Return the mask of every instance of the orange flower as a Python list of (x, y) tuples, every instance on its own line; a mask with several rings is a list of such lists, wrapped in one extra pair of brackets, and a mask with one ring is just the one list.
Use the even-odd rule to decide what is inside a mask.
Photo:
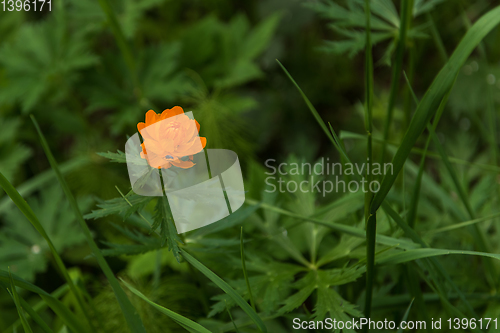
[(162, 168), (166, 169), (174, 166), (186, 169), (194, 166), (195, 164), (192, 160), (194, 154), (201, 152), (206, 145), (206, 138), (197, 136), (201, 125), (195, 120), (190, 118), (186, 115), (181, 107), (176, 106), (171, 109), (166, 109), (160, 114), (156, 114), (154, 110), (149, 110), (146, 114), (145, 123), (142, 122), (138, 123), (137, 127), (143, 138), (141, 157), (147, 159), (150, 166), (158, 169)]

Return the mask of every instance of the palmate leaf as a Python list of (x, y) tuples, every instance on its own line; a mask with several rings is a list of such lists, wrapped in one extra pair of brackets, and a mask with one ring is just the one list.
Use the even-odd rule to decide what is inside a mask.
[(67, 97), (71, 87), (79, 78), (79, 71), (96, 63), (97, 58), (88, 51), (86, 36), (86, 32), (81, 30), (73, 31), (70, 38), (66, 38), (67, 33), (62, 25), (58, 24), (56, 17), (52, 16), (50, 18), (39, 23), (33, 24), (25, 24), (18, 32), (17, 37), (10, 42), (4, 44), (0, 51), (0, 63), (5, 69), (5, 76), (9, 83), (0, 92), (0, 104), (20, 103), (23, 111), (27, 112), (33, 109), (38, 102), (46, 98), (52, 102), (59, 102)]
[[(192, 88), (183, 69), (180, 65), (181, 51), (181, 44), (176, 43), (165, 43), (140, 49), (136, 58), (136, 65), (138, 74), (137, 81), (138, 88), (133, 86), (129, 80), (125, 80), (122, 76), (101, 75), (101, 73), (96, 72), (89, 74), (82, 88), (89, 97), (90, 102), (86, 109), (90, 112), (100, 111), (104, 109), (112, 109), (121, 111), (111, 113), (103, 120), (109, 125), (112, 132), (118, 134), (135, 127), (139, 121), (144, 121), (144, 115), (147, 110), (153, 108), (155, 104), (164, 108), (154, 110), (159, 113), (168, 106), (178, 101), (179, 97), (187, 94)], [(119, 58), (113, 53), (104, 53), (101, 59), (102, 64), (110, 71), (118, 73), (128, 73), (127, 67), (123, 59)]]
[[(126, 0), (124, 1), (110, 1), (113, 10), (117, 13), (117, 17), (120, 25), (126, 38), (132, 38), (135, 34), (141, 24), (140, 20), (145, 18), (145, 12), (157, 6), (166, 0), (148, 0), (142, 1)], [(97, 1), (87, 1), (69, 0), (68, 13), (71, 20), (76, 22), (80, 26), (93, 30), (103, 29), (106, 19), (105, 13), (102, 10)]]
[(313, 315), (316, 320), (323, 320), (329, 312), (329, 317), (339, 320), (346, 321), (350, 320), (349, 316), (356, 317), (361, 316), (361, 312), (357, 310), (355, 306), (343, 299), (332, 287), (338, 285), (342, 285), (354, 281), (360, 277), (365, 271), (364, 267), (353, 266), (349, 268), (326, 270), (311, 271), (305, 276), (294, 284), (293, 288), (298, 290), (298, 292), (290, 296), (283, 303), (283, 307), (278, 311), (283, 314), (292, 311), (303, 304), (316, 289), (317, 291), (317, 297)]
[[(9, 265), (14, 273), (30, 281), (34, 279), (35, 274), (46, 269), (48, 257), (50, 250), (44, 239), (36, 229), (30, 226), (23, 214), (15, 207), (11, 207), (2, 214), (4, 225), (0, 232), (0, 267), (5, 270)], [(81, 233), (69, 206), (64, 200), (62, 190), (56, 185), (42, 190), (39, 198), (29, 198), (28, 203), (39, 218), (40, 223), (52, 241), (56, 249), (60, 252), (71, 246), (84, 242), (85, 238)], [(81, 199), (80, 204), (83, 210), (89, 208), (91, 201)]]
[[(267, 262), (253, 256), (251, 261), (246, 261), (248, 271), (258, 272), (259, 275), (249, 276), (249, 282), (255, 299), (259, 300), (258, 305), (264, 314), (271, 314), (276, 312), (280, 306), (281, 301), (289, 295), (292, 290), (292, 284), (295, 278), (295, 275), (304, 270), (302, 266), (271, 261)], [(227, 294), (220, 294), (211, 299), (219, 301), (213, 305), (209, 317), (226, 311), (226, 305), (229, 309), (237, 305)], [(245, 300), (249, 300), (250, 297), (246, 283), (244, 279), (230, 281), (229, 283)], [(238, 265), (239, 261), (235, 259), (233, 265), (235, 268), (242, 265)]]
[(446, 1), (444, 0), (415, 0), (414, 4), (413, 13), (414, 17), (424, 13), (431, 11), (436, 6)]
[[(341, 40), (331, 41), (325, 41), (323, 46), (319, 48), (325, 52), (337, 54), (347, 54), (352, 57), (365, 48), (366, 36), (364, 30), (366, 23), (363, 0), (347, 0), (347, 7), (343, 7), (337, 3), (331, 0), (322, 0), (318, 2), (306, 3), (305, 6), (313, 10), (323, 17), (333, 21), (329, 26), (333, 30), (345, 38)], [(392, 53), (399, 34), (400, 18), (392, 0), (372, 0), (370, 4), (371, 14), (370, 23), (372, 39), (372, 45), (378, 44), (383, 41), (392, 40), (385, 52), (382, 62), (389, 65)], [(417, 0), (414, 4), (413, 12), (415, 17), (431, 10), (444, 0)], [(428, 28), (424, 25), (411, 27), (407, 34), (409, 38), (426, 38), (427, 34), (423, 31)]]
[(266, 326), (255, 310), (253, 310), (250, 306), (230, 285), (192, 256), (183, 249), (181, 251), (183, 258), (225, 292), (228, 296), (232, 298), (235, 303), (246, 313), (257, 326), (260, 331), (264, 333), (267, 333), (267, 329)]
[(2, 130), (0, 133), (0, 169), (7, 179), (12, 180), (17, 170), (19, 165), (23, 164), (26, 159), (30, 157), (31, 151), (29, 148), (19, 143), (16, 143), (16, 139), (21, 125), (21, 119), (17, 118), (12, 118), (0, 117), (0, 127)]

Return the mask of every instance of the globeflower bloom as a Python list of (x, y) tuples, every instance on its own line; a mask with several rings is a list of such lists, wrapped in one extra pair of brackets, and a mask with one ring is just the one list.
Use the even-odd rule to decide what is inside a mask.
[(160, 115), (151, 109), (146, 113), (145, 122), (141, 122), (137, 124), (137, 128), (143, 138), (141, 158), (146, 159), (151, 167), (161, 169), (167, 169), (173, 166), (185, 169), (192, 168), (195, 164), (193, 161), (193, 155), (202, 151), (206, 145), (206, 138), (198, 136), (200, 125), (196, 120), (189, 118), (181, 107), (176, 106), (171, 109), (166, 109)]

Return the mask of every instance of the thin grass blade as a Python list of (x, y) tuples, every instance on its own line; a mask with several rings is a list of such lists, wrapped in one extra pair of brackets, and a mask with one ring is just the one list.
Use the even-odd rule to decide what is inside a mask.
[(34, 116), (32, 114), (31, 118), (36, 128), (40, 138), (41, 144), (52, 168), (55, 172), (58, 180), (82, 229), (91, 250), (99, 265), (109, 282), (114, 292), (127, 323), (132, 332), (146, 333), (143, 323), (138, 313), (128, 298), (102, 254), (94, 240), (91, 233), (75, 200), (64, 178), (61, 173), (57, 163), (40, 128)]
[(244, 247), (243, 236), (243, 227), (241, 227), (240, 240), (240, 251), (242, 264), (242, 268), (247, 288), (249, 295), (250, 300), (253, 310), (256, 311), (255, 303), (254, 300), (247, 272), (246, 268), (245, 257)]
[(236, 303), (253, 321), (257, 326), (261, 332), (267, 332), (267, 328), (259, 316), (245, 300), (228, 284), (218, 276), (205, 266), (193, 257), (183, 249), (181, 249), (182, 257), (188, 262), (214, 283), (231, 297)]
[[(412, 306), (415, 299), (412, 299), (402, 319), (402, 321), (405, 321), (406, 322), (409, 316), (410, 310)], [(397, 333), (402, 333), (403, 331), (402, 327), (401, 329), (398, 330)]]
[(14, 281), (10, 272), (10, 267), (9, 270), (10, 284), (10, 288), (9, 292), (11, 295), (14, 301), (22, 325), (25, 332), (26, 333), (33, 333), (33, 332), (29, 324), (26, 319), (20, 300), (18, 293), (17, 295), (16, 287), (14, 283)]
[(39, 221), (37, 217), (29, 205), (9, 181), (4, 176), (0, 171), (0, 185), (18, 208), (38, 232), (46, 241), (53, 256), (57, 266), (60, 272), (63, 276), (75, 297), (82, 312), (85, 314), (88, 324), (81, 324), (88, 328), (91, 322), (85, 310), (85, 304), (81, 295), (70, 276), (66, 267), (55, 247), (52, 241)]
[(147, 297), (124, 280), (121, 280), (124, 285), (133, 293), (142, 299), (150, 305), (162, 313), (166, 315), (184, 327), (187, 327), (196, 332), (203, 333), (209, 333), (211, 332), (199, 324), (177, 313), (155, 303), (148, 299)]
[(451, 88), (461, 68), (469, 56), (485, 36), (495, 27), (500, 23), (500, 6), (491, 10), (480, 18), (468, 31), (449, 60), (437, 76), (431, 86), (427, 91), (414, 114), (409, 127), (398, 150), (392, 161), (394, 173), (389, 175), (385, 175), (380, 187), (371, 204), (371, 212), (376, 212), (392, 187), (412, 148), (432, 117), (435, 113), (444, 97)]
[(71, 312), (69, 308), (53, 296), (42, 289), (31, 283), (15, 275), (5, 271), (0, 270), (0, 281), (9, 284), (11, 283), (11, 276), (15, 286), (25, 289), (38, 294), (43, 300), (66, 325), (73, 331), (77, 333), (88, 333), (90, 332), (75, 315)]

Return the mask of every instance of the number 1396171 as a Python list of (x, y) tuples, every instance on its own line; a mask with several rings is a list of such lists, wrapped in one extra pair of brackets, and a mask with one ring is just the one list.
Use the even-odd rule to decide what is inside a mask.
[(0, 3), (1, 4), (0, 8), (4, 11), (41, 11), (45, 8), (47, 10), (51, 11), (51, 0), (2, 0)]

